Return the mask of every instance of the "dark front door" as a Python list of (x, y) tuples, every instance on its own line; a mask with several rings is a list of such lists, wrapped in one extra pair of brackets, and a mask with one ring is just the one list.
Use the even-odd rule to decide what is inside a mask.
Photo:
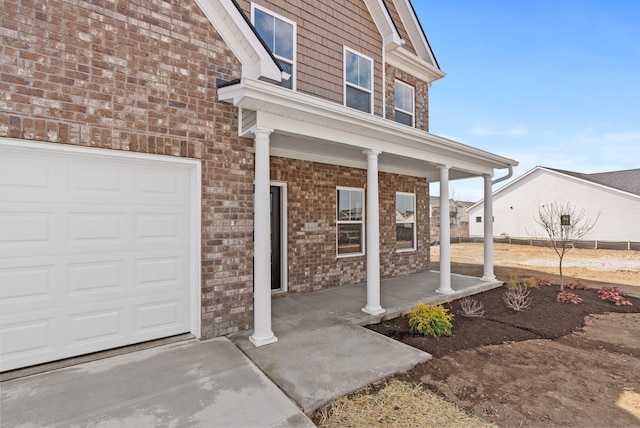
[(281, 279), (282, 277), (281, 266), (281, 234), (281, 188), (276, 186), (270, 186), (271, 214), (271, 289), (282, 289)]

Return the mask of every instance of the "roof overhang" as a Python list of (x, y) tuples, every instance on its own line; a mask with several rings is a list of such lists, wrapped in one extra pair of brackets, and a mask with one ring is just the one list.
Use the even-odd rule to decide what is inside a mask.
[(416, 77), (427, 82), (432, 82), (445, 76), (446, 75), (443, 71), (417, 56), (404, 48), (395, 46), (388, 46), (386, 49), (385, 59), (387, 63)]
[(518, 162), (455, 141), (370, 114), (364, 113), (321, 98), (287, 89), (255, 79), (243, 78), (239, 82), (218, 89), (218, 98), (222, 101), (230, 102), (240, 109), (239, 136), (251, 137), (255, 128), (266, 128), (272, 130), (270, 142), (271, 154), (279, 156), (361, 168), (366, 168), (366, 158), (362, 150), (375, 150), (381, 152), (378, 168), (382, 171), (425, 177), (430, 181), (439, 181), (439, 165), (450, 166), (450, 179), (458, 179), (484, 175), (493, 175), (494, 169), (504, 169)]
[(278, 82), (289, 79), (290, 75), (282, 70), (270, 51), (266, 47), (236, 3), (231, 0), (195, 0), (196, 3), (238, 59), (242, 65), (242, 76), (255, 79), (262, 78)]

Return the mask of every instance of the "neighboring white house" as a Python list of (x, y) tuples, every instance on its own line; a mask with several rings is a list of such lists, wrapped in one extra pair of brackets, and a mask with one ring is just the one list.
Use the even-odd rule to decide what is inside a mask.
[[(640, 242), (640, 224), (637, 217), (640, 212), (640, 169), (586, 174), (538, 166), (493, 193), (494, 236), (506, 235), (516, 238), (526, 238), (543, 235), (541, 228), (533, 221), (540, 206), (555, 202), (562, 204), (569, 203), (579, 209), (585, 208), (585, 216), (594, 219), (599, 215), (596, 225), (583, 240), (624, 241)], [(470, 237), (482, 236), (485, 219), (483, 215), (483, 199), (469, 208)]]

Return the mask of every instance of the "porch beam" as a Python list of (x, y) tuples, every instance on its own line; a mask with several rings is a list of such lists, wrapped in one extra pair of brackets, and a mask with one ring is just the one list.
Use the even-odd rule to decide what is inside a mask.
[(440, 247), (440, 282), (439, 287), (436, 292), (442, 294), (449, 294), (454, 291), (451, 287), (450, 237), (449, 191), (449, 165), (437, 165), (440, 172), (440, 229), (439, 233)]
[(270, 224), (270, 183), (269, 160), (269, 149), (270, 137), (272, 130), (263, 128), (258, 128), (253, 131), (255, 148), (255, 191), (254, 214), (254, 332), (248, 339), (257, 347), (277, 342), (277, 338), (272, 331), (271, 321), (271, 267)]
[(367, 198), (366, 205), (366, 252), (367, 274), (367, 301), (366, 305), (362, 310), (363, 312), (374, 315), (380, 314), (385, 312), (380, 303), (380, 245), (379, 222), (379, 206), (378, 165), (378, 155), (382, 152), (373, 150), (367, 150), (363, 152), (367, 157), (367, 190), (366, 194)]
[(484, 271), (483, 280), (491, 281), (495, 281), (496, 279), (494, 272), (493, 257), (493, 221), (492, 198), (492, 175), (483, 175), (484, 183), (484, 263)]

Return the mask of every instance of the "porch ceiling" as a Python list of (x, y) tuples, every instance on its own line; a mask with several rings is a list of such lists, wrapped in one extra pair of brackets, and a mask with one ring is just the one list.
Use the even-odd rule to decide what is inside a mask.
[(361, 112), (320, 98), (296, 92), (265, 82), (245, 78), (236, 84), (218, 88), (219, 100), (231, 102), (240, 109), (239, 134), (248, 137), (258, 127), (274, 130), (270, 138), (270, 154), (278, 156), (348, 166), (366, 169), (366, 157), (362, 150), (380, 150), (379, 163), (380, 171), (425, 177), (429, 181), (439, 181), (438, 165), (450, 166), (449, 176), (451, 180), (473, 177), (485, 174), (493, 175), (494, 169), (502, 169), (517, 165), (515, 161), (373, 115)]

